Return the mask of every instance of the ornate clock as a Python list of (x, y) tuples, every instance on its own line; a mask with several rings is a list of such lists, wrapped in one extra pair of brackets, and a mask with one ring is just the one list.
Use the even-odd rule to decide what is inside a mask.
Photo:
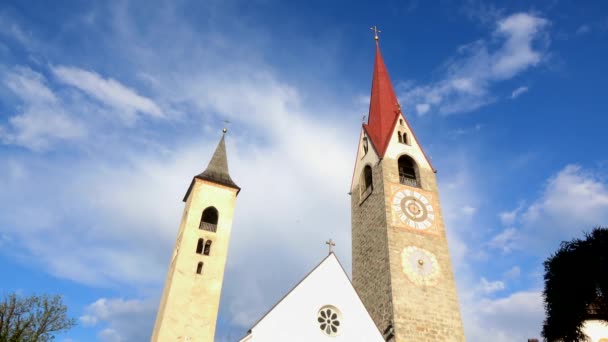
[(407, 277), (414, 283), (420, 286), (426, 285), (431, 286), (436, 285), (439, 280), (441, 271), (437, 259), (434, 254), (427, 250), (414, 246), (408, 246), (403, 249), (402, 254), (402, 264), (403, 270)]
[(401, 189), (394, 193), (392, 201), (392, 205), (393, 211), (396, 215), (400, 223), (404, 224), (416, 230), (426, 231), (434, 227), (435, 213), (430, 200), (420, 192), (405, 188), (407, 189)]

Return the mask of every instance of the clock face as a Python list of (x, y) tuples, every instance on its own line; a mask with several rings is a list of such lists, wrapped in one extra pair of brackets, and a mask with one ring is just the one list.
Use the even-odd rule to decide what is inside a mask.
[(401, 189), (393, 195), (392, 205), (393, 209), (401, 223), (406, 225), (414, 229), (425, 231), (432, 227), (435, 219), (435, 214), (434, 209), (430, 201), (424, 195), (417, 191), (409, 189)]
[(422, 286), (432, 286), (438, 283), (440, 276), (440, 268), (437, 259), (433, 253), (424, 249), (414, 246), (408, 246), (403, 249), (402, 254), (402, 263), (403, 271), (410, 280), (417, 285)]

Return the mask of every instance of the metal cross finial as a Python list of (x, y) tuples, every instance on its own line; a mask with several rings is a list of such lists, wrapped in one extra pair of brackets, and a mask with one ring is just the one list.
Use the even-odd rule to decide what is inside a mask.
[(374, 31), (374, 38), (377, 42), (379, 39), (378, 33), (382, 32), (376, 27), (378, 26), (374, 26), (369, 29), (373, 31)]
[(331, 238), (330, 237), (329, 241), (324, 242), (329, 246), (329, 253), (331, 254), (333, 252), (333, 248), (335, 245), (335, 244)]

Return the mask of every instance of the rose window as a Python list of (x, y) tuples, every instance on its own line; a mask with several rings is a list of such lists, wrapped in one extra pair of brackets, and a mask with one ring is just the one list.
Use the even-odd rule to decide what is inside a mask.
[(320, 330), (324, 333), (329, 336), (334, 336), (338, 335), (340, 329), (341, 321), (341, 315), (338, 309), (332, 306), (325, 306), (320, 309), (318, 314), (317, 321), (319, 325)]

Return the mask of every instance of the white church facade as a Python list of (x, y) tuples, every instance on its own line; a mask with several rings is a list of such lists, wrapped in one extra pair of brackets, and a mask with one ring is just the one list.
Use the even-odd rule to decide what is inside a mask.
[(385, 341), (357, 294), (344, 270), (334, 254), (332, 252), (248, 331), (246, 336), (238, 342), (288, 341), (299, 342), (322, 341), (333, 341), (337, 342), (358, 341), (380, 342)]

